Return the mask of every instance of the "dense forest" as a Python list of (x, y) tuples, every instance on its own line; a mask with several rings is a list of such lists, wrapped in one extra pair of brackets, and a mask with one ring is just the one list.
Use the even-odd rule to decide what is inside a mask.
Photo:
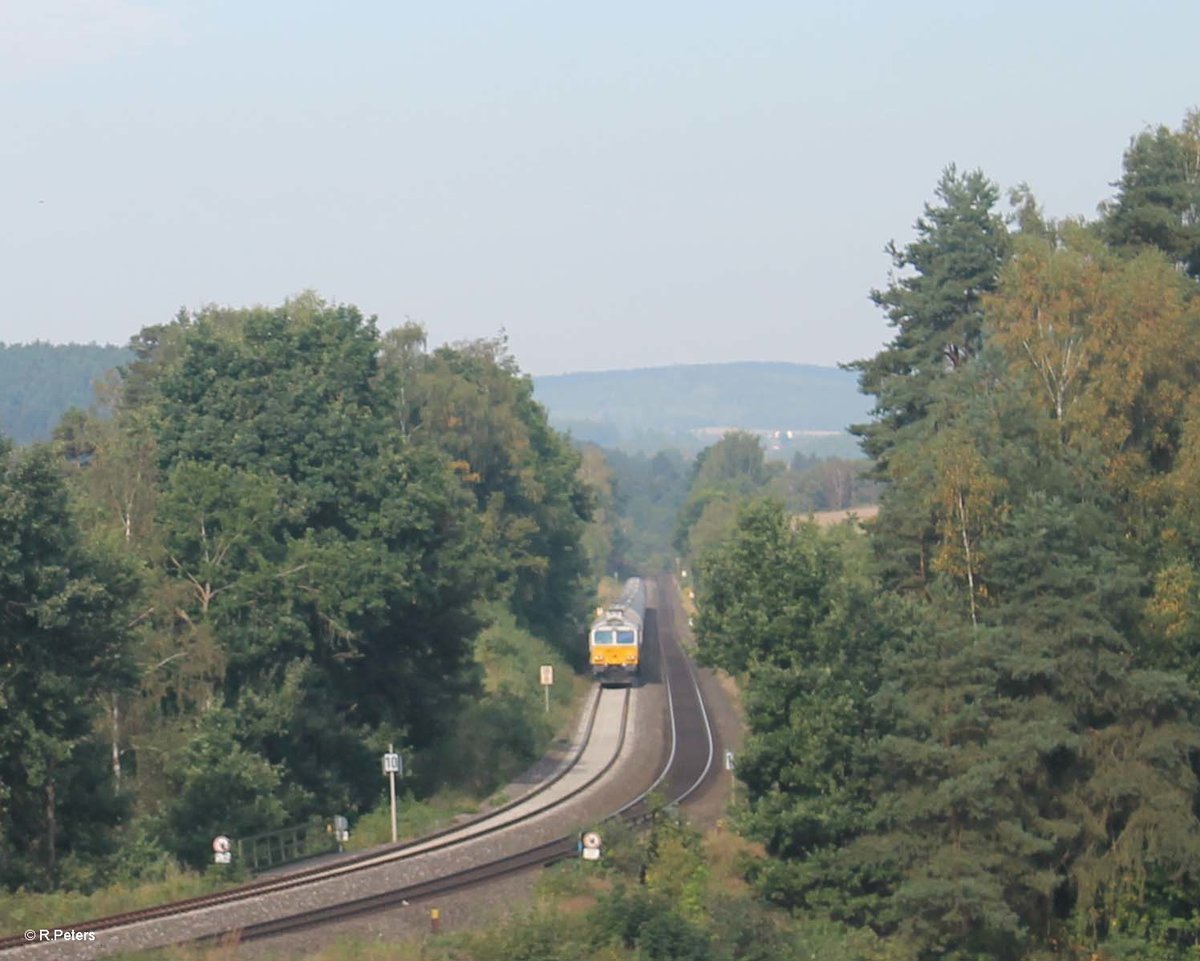
[(677, 511), (670, 533), (673, 550), (685, 570), (729, 538), (741, 508), (748, 500), (764, 497), (774, 498), (790, 516), (805, 516), (816, 512), (839, 511), (876, 504), (881, 492), (881, 483), (869, 473), (870, 463), (862, 459), (826, 458), (796, 454), (789, 463), (768, 459), (758, 436), (746, 432), (730, 431), (717, 443), (700, 452), (686, 471), (684, 487), (678, 496)]
[(132, 358), (126, 348), (89, 344), (54, 345), (39, 342), (31, 344), (0, 344), (0, 433), (20, 445), (40, 440), (48, 440), (62, 413), (70, 407), (89, 408), (95, 400), (94, 385), (101, 382), (115, 368)]
[[(45, 384), (88, 380), (63, 358), (84, 357), (97, 369), (125, 360), (53, 425), (50, 444), (2, 442), (0, 588), (6, 718), (0, 767), (0, 882), (9, 888), (84, 888), (161, 876), (165, 863), (201, 864), (215, 833), (243, 836), (333, 813), (362, 815), (378, 801), (377, 754), (391, 741), (416, 758), (417, 792), (458, 780), (480, 789), (532, 756), (547, 734), (520, 694), (487, 681), (480, 661), (491, 626), (526, 632), (555, 646), (565, 666), (579, 659), (578, 628), (596, 577), (667, 569), (690, 539), (678, 536), (680, 508), (687, 503), (710, 538), (732, 525), (734, 498), (752, 490), (740, 470), (802, 511), (850, 496), (850, 486), (819, 479), (861, 473), (864, 464), (803, 458), (767, 464), (759, 437), (735, 432), (691, 464), (678, 450), (626, 454), (572, 441), (555, 430), (500, 340), (427, 349), (423, 330), (410, 326), (382, 333), (356, 310), (304, 294), (275, 309), (208, 308), (138, 332), (127, 349), (33, 347)], [(40, 395), (41, 412), (58, 412), (55, 399)]]
[(419, 327), (380, 333), (357, 309), (304, 295), (274, 309), (210, 309), (142, 330), (133, 340), (133, 357), (112, 385), (108, 417), (69, 410), (50, 445), (0, 446), (0, 830), (0, 885), (38, 889), (135, 880), (159, 870), (166, 858), (200, 865), (215, 834), (242, 836), (320, 816), (362, 813), (379, 799), (378, 755), (392, 741), (416, 763), (425, 787), (447, 778), (477, 779), (480, 755), (528, 763), (539, 747), (540, 695), (535, 686), (486, 686), (477, 648), (486, 625), (498, 621), (546, 639), (564, 665), (579, 659), (577, 636), (595, 577), (609, 559), (586, 554), (594, 497), (582, 476), (580, 455), (549, 424), (501, 340), (427, 350)]
[[(865, 416), (869, 406), (857, 390), (854, 373), (834, 368), (788, 363), (728, 363), (540, 376), (533, 378), (534, 397), (547, 411), (551, 426), (570, 434), (578, 445), (594, 444), (608, 450), (652, 456), (660, 450), (680, 450), (690, 457), (709, 444), (724, 429), (753, 429), (769, 440), (771, 458), (786, 460), (794, 455), (858, 457), (855, 439), (847, 433), (847, 426)], [(71, 407), (87, 409), (98, 401), (103, 405), (110, 373), (134, 357), (127, 347), (37, 344), (0, 346), (0, 432), (19, 444), (48, 440), (63, 413)]]
[(597, 499), (597, 516), (591, 530), (605, 532), (605, 542), (589, 548), (589, 555), (608, 554), (611, 572), (627, 575), (667, 571), (681, 564), (684, 570), (705, 551), (729, 537), (741, 503), (758, 496), (775, 496), (791, 514), (802, 515), (872, 505), (879, 499), (881, 484), (869, 474), (869, 461), (795, 454), (790, 463), (769, 459), (760, 437), (744, 431), (732, 431), (690, 460), (674, 447), (650, 454), (582, 445), (584, 463), (602, 465), (586, 473)]
[(742, 678), (750, 735), (737, 769), (750, 794), (740, 827), (769, 853), (751, 872), (760, 893), (800, 918), (819, 918), (876, 938), (877, 950), (844, 956), (923, 959), (1192, 958), (1200, 946), (1200, 523), (1195, 507), (1200, 477), (1200, 115), (1192, 114), (1179, 129), (1150, 129), (1131, 141), (1115, 196), (1092, 222), (1048, 220), (1026, 187), (1013, 191), (1010, 216), (1002, 215), (1000, 189), (980, 172), (947, 168), (908, 245), (889, 247), (896, 273), (873, 297), (895, 332), (883, 351), (853, 365), (875, 406), (872, 420), (856, 428), (884, 493), (876, 521), (824, 531), (794, 520), (778, 500), (745, 500), (731, 531), (700, 559), (697, 627), (701, 658)]

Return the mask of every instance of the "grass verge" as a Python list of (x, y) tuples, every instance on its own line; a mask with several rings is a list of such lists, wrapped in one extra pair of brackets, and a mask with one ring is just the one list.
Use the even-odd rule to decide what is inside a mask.
[(90, 893), (63, 891), (46, 893), (22, 891), (0, 896), (0, 930), (6, 934), (17, 933), (23, 930), (62, 927), (91, 919), (199, 896), (233, 887), (245, 880), (244, 874), (229, 871), (216, 866), (203, 874), (172, 865), (166, 868), (164, 877), (154, 882), (109, 885)]
[[(572, 672), (565, 659), (545, 642), (519, 627), (509, 612), (499, 605), (490, 611), (493, 623), (480, 635), (475, 652), (484, 674), (484, 696), (466, 708), (444, 742), (414, 758), (415, 777), (400, 782), (397, 815), (399, 837), (408, 839), (428, 834), (487, 808), (499, 806), (515, 795), (507, 785), (560, 740), (564, 741), (592, 684)], [(162, 863), (153, 882), (109, 884), (90, 893), (67, 891), (45, 893), (22, 891), (0, 895), (0, 932), (11, 935), (30, 928), (55, 927), (209, 893), (238, 885), (248, 875), (214, 866), (204, 873), (184, 869), (169, 861)], [(347, 850), (359, 850), (391, 841), (391, 817), (386, 787), (375, 808), (355, 820)], [(554, 667), (554, 681), (548, 707), (539, 679), (539, 667), (545, 663)], [(177, 953), (153, 957), (194, 957)]]

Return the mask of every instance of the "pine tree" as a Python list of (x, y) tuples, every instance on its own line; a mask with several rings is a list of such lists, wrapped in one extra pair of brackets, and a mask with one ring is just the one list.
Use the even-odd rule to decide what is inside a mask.
[(886, 289), (872, 291), (871, 300), (885, 311), (897, 334), (879, 354), (848, 366), (859, 371), (861, 390), (876, 399), (874, 422), (852, 428), (863, 440), (863, 449), (885, 473), (891, 453), (927, 415), (933, 382), (963, 368), (982, 346), (983, 297), (996, 288), (998, 273), (1007, 256), (1009, 240), (1003, 221), (994, 209), (999, 199), (998, 187), (977, 170), (962, 175), (952, 165), (943, 173), (935, 192), (940, 204), (927, 204), (916, 224), (917, 239), (900, 250), (893, 241), (886, 249), (898, 274)]
[(983, 298), (996, 288), (998, 274), (1008, 254), (1009, 240), (1002, 218), (995, 212), (1000, 190), (979, 171), (961, 174), (952, 166), (944, 172), (936, 191), (939, 204), (928, 204), (916, 225), (917, 239), (902, 249), (891, 243), (887, 248), (897, 272), (888, 288), (871, 292), (873, 301), (885, 311), (896, 332), (891, 342), (875, 356), (848, 365), (860, 372), (860, 390), (875, 398), (874, 421), (850, 428), (861, 438), (864, 452), (874, 460), (874, 476), (895, 482), (885, 492), (876, 535), (886, 584), (924, 589), (931, 579), (939, 538), (932, 505), (921, 499), (925, 485), (905, 481), (925, 472), (923, 444), (940, 426), (936, 408), (950, 381), (968, 371), (983, 345)]
[(1200, 113), (1192, 111), (1178, 132), (1164, 126), (1144, 131), (1132, 139), (1124, 158), (1122, 179), (1116, 184), (1119, 193), (1114, 200), (1102, 206), (1102, 231), (1107, 242), (1116, 247), (1154, 246), (1163, 251), (1172, 261), (1181, 265), (1194, 278), (1200, 278)]
[(1038, 493), (1015, 511), (1006, 536), (992, 545), (992, 566), (997, 583), (1004, 585), (991, 618), (1006, 638), (1001, 687), (1032, 719), (1059, 716), (1071, 734), (1042, 759), (1039, 817), (1051, 832), (1059, 881), (1055, 894), (1060, 916), (1070, 909), (1075, 933), (1098, 942), (1147, 907), (1142, 895), (1149, 877), (1189, 878), (1194, 894), (1200, 875), (1200, 827), (1195, 812), (1200, 786), (1192, 760), (1200, 749), (1200, 727), (1193, 719), (1200, 701), (1181, 676), (1148, 669), (1138, 659), (1136, 601), (1143, 579), (1124, 555), (1124, 539), (1110, 506), (1102, 500)]

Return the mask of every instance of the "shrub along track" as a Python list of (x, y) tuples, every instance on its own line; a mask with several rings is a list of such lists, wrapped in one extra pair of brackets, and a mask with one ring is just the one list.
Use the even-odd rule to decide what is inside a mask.
[[(0, 958), (97, 958), (109, 953), (171, 943), (257, 939), (297, 931), (449, 893), (578, 855), (578, 833), (567, 834), (496, 857), (488, 857), (487, 841), (575, 801), (613, 769), (625, 741), (632, 693), (627, 689), (597, 689), (579, 748), (559, 771), (530, 794), (473, 821), (406, 844), (369, 852), (323, 867), (265, 879), (233, 890), (61, 928), (96, 932), (96, 941), (81, 943), (27, 944), (22, 936), (0, 939)], [(678, 643), (676, 606), (663, 597), (664, 604), (647, 612), (647, 649), (657, 648), (658, 666), (667, 694), (670, 731), (668, 757), (654, 785), (610, 815), (635, 822), (652, 816), (651, 796), (665, 804), (683, 803), (713, 772), (713, 738), (705, 707), (691, 665)], [(459, 869), (440, 869), (436, 875), (354, 897), (354, 879), (385, 866), (433, 852), (462, 853), (467, 863)], [(250, 921), (234, 919), (232, 911), (283, 893), (297, 894), (333, 878), (350, 880), (346, 898)], [(146, 940), (121, 937), (125, 932), (155, 931)], [(230, 915), (224, 924), (213, 925), (214, 908)], [(199, 928), (190, 922), (202, 914), (209, 920)]]

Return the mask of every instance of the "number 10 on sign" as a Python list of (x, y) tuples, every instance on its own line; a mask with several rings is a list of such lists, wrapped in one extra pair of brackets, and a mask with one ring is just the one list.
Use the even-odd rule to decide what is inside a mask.
[(391, 814), (392, 843), (397, 842), (397, 818), (395, 781), (397, 774), (403, 774), (403, 764), (399, 755), (395, 752), (394, 744), (389, 744), (388, 752), (383, 755), (383, 773), (389, 778), (389, 787)]

